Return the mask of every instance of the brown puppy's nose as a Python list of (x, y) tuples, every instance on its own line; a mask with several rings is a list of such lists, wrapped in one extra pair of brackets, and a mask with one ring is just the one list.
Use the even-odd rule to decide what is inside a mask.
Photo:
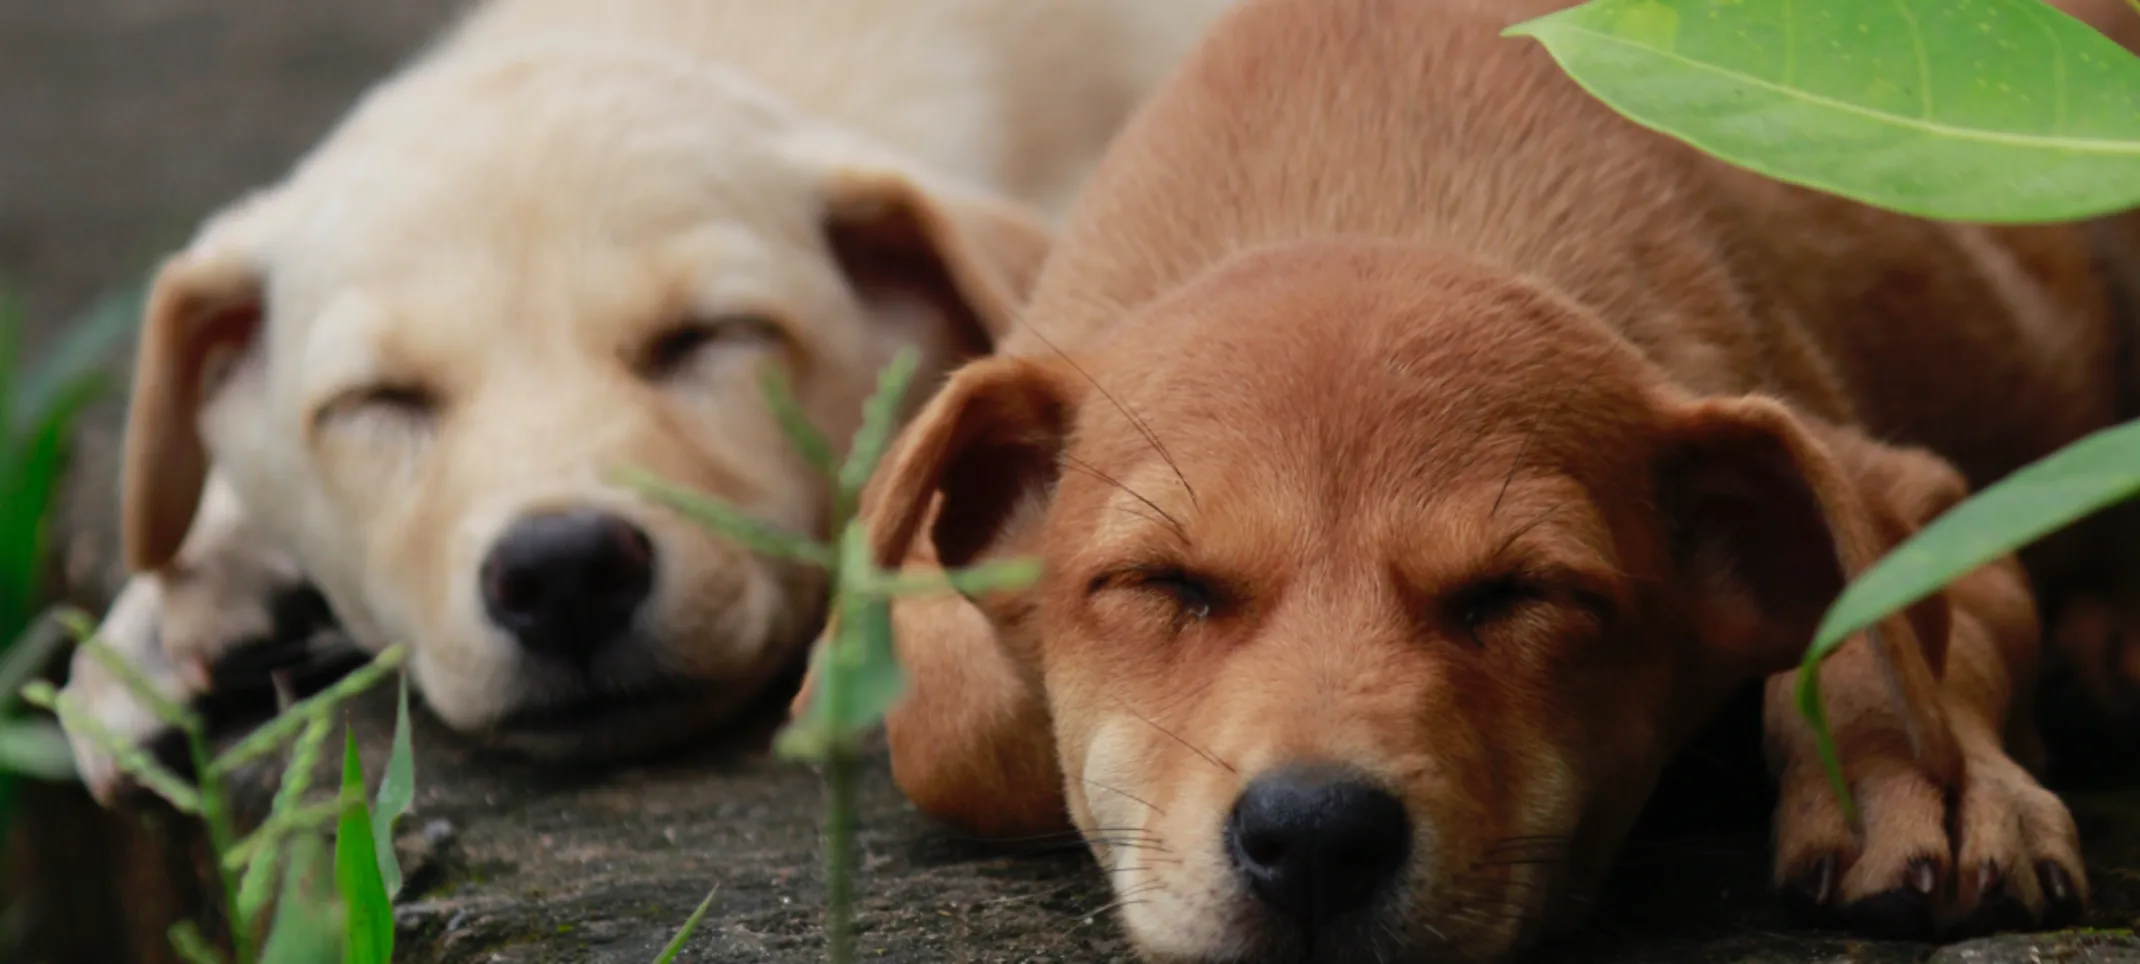
[(1410, 854), (1411, 824), (1403, 802), (1350, 769), (1324, 764), (1282, 766), (1258, 776), (1242, 791), (1232, 811), (1227, 828), (1229, 850), (1238, 873), (1264, 904), (1312, 934), (1333, 920), (1365, 906), (1391, 885)]
[(480, 572), (482, 596), (489, 618), (527, 650), (582, 662), (626, 631), (651, 591), (654, 572), (654, 546), (644, 531), (617, 516), (593, 511), (571, 511), (528, 516), (511, 525), (488, 553)]

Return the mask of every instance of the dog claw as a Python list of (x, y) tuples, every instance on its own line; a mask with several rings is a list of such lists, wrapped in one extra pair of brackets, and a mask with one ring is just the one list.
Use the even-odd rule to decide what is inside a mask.
[(1911, 860), (1906, 876), (1906, 880), (1910, 887), (1925, 895), (1930, 895), (1936, 890), (1938, 883), (1938, 869), (1932, 861), (1922, 858)]
[(1792, 885), (1798, 896), (1815, 908), (1824, 907), (1833, 895), (1837, 868), (1837, 858), (1831, 854), (1823, 857), (1797, 876)]
[(2056, 927), (2069, 926), (2080, 919), (2084, 909), (2074, 880), (2064, 867), (2054, 860), (2039, 861), (2036, 870), (2046, 899), (2045, 926)]
[(1926, 857), (1910, 860), (1899, 886), (1854, 902), (1845, 909), (1845, 915), (1858, 929), (1877, 936), (1904, 939), (1920, 937), (1930, 932), (1932, 924), (1932, 896), (1938, 885), (1939, 871), (1936, 863)]

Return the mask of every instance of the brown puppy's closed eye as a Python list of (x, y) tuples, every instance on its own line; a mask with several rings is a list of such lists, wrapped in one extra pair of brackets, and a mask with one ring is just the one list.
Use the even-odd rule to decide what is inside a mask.
[(1791, 700), (1792, 666), (1845, 581), (1978, 485), (2111, 420), (2107, 319), (2076, 235), (1934, 225), (1883, 214), (1734, 171), (1624, 122), (1567, 82), (1539, 50), (1495, 40), (1501, 28), (1550, 5), (1469, 0), (1256, 0), (1225, 20), (1114, 146), (1049, 257), (1024, 320), (994, 357), (965, 366), (906, 429), (865, 502), (879, 557), (934, 566), (1037, 554), (1046, 574), (1030, 591), (895, 606), (913, 690), (887, 721), (898, 780), (924, 810), (991, 833), (1033, 832), (1068, 819), (1091, 839), (1137, 948), (1164, 961), (1494, 960), (1577, 918), (1663, 767), (1737, 686), (1768, 678), (1767, 744), (1778, 779), (1776, 881), (1863, 929), (1928, 934), (2070, 917), (2088, 895), (2070, 816), (2016, 761), (2034, 750), (2027, 722), (2011, 713), (2032, 683), (2039, 629), (2027, 578), (2013, 559), (1992, 564), (1847, 645), (1821, 672), (1863, 826), (1846, 825)]

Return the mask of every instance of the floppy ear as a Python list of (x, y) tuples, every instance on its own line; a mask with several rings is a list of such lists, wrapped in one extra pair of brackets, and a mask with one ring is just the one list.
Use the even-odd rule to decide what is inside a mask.
[(158, 270), (149, 293), (130, 397), (121, 484), (121, 529), (126, 565), (135, 572), (158, 570), (176, 554), (195, 516), (209, 469), (209, 458), (197, 423), (202, 408), (225, 381), (235, 359), (254, 346), (264, 314), (261, 273), (248, 259), (223, 249), (206, 254), (198, 249), (170, 257)]
[[(925, 812), (978, 834), (996, 836), (1043, 832), (1067, 826), (1062, 777), (1039, 673), (1035, 588), (976, 597), (906, 597), (893, 604), (896, 644), (910, 689), (885, 719), (894, 775), (906, 795)], [(1076, 405), (1075, 384), (1048, 365), (1017, 358), (990, 358), (958, 371), (908, 428), (863, 497), (864, 520), (879, 565), (927, 570), (1037, 554), (1042, 519), (1059, 475), (1058, 464)]]
[[(1773, 400), (1749, 396), (1673, 405), (1656, 476), (1686, 611), (1705, 650), (1735, 671), (1765, 675), (1795, 667), (1811, 644), (1820, 620), (1847, 583), (1922, 525), (1963, 497), (1960, 476), (1930, 455), (1887, 447), (1844, 430), (1808, 422)], [(1937, 594), (1874, 626), (1879, 639), (1868, 653), (1866, 636), (1851, 640), (1833, 663), (1858, 649), (1889, 679), (1923, 759), (1933, 766), (1953, 755), (1936, 694), (1952, 619), (1945, 595)]]
[(835, 168), (823, 215), (825, 238), (845, 277), (872, 314), (888, 321), (917, 302), (945, 326), (934, 335), (945, 338), (960, 358), (986, 354), (1012, 327), (1050, 245), (1049, 232), (1032, 216), (1008, 203), (945, 189), (925, 190), (903, 175), (884, 170)]

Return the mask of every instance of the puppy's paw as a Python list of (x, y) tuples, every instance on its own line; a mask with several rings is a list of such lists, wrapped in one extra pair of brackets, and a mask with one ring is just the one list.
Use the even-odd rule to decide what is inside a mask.
[[(331, 626), (331, 617), (287, 557), (254, 543), (232, 541), (163, 573), (131, 578), (94, 633), (104, 647), (135, 670), (164, 700), (191, 707), (211, 696), (266, 684), (270, 673), (309, 658), (321, 629)], [(123, 681), (85, 649), (75, 653), (64, 693), (105, 737), (127, 746), (150, 747), (170, 729)], [(83, 782), (98, 801), (109, 806), (130, 785), (101, 740), (71, 729), (68, 734)]]
[[(162, 586), (152, 577), (137, 576), (127, 581), (94, 635), (118, 657), (127, 661), (158, 693), (175, 702), (189, 703), (195, 691), (164, 655), (157, 628), (162, 609)], [(83, 648), (74, 653), (62, 696), (78, 707), (103, 736), (129, 746), (148, 746), (167, 726), (115, 675)], [(79, 775), (92, 796), (102, 805), (111, 806), (126, 787), (126, 779), (101, 740), (71, 726), (65, 726)]]
[(1779, 886), (1799, 908), (1878, 937), (1917, 938), (2066, 925), (2078, 920), (2089, 897), (2073, 821), (2064, 805), (1996, 747), (1971, 747), (1958, 786), (1942, 786), (1922, 772), (1906, 754), (1874, 752), (1853, 762), (1853, 791), (1863, 823), (1863, 836), (1853, 833), (1824, 773), (1812, 759), (1788, 768), (1776, 817), (1776, 873)]

